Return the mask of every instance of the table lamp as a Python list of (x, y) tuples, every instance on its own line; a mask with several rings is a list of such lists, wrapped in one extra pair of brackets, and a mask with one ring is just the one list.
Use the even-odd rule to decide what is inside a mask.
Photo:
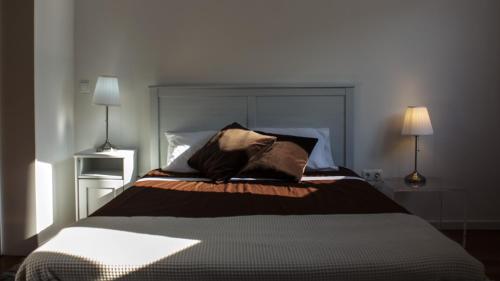
[(120, 96), (118, 84), (118, 78), (110, 76), (99, 76), (96, 85), (93, 97), (93, 103), (97, 105), (104, 105), (106, 108), (106, 139), (103, 145), (99, 146), (96, 150), (99, 152), (111, 151), (112, 150), (117, 149), (117, 147), (111, 144), (109, 140), (108, 134), (109, 106), (120, 106)]
[(419, 149), (418, 148), (418, 140), (419, 136), (428, 135), (433, 135), (433, 130), (429, 114), (427, 108), (423, 107), (410, 106), (406, 109), (402, 131), (402, 135), (409, 135), (415, 137), (415, 150), (414, 171), (408, 175), (404, 179), (406, 184), (415, 187), (423, 186), (426, 182), (426, 178), (417, 171), (417, 162)]

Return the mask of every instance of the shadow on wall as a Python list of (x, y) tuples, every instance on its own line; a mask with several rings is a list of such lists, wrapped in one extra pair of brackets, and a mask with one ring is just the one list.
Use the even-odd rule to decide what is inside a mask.
[(1, 127), (2, 133), (2, 203), (2, 252), (10, 254), (23, 254), (37, 246), (37, 242), (34, 236), (36, 226), (34, 221), (35, 183), (35, 169), (34, 82), (33, 72), (34, 68), (34, 1), (24, 0), (17, 1), (0, 1), (2, 17), (2, 68), (10, 70), (2, 73), (2, 92), (7, 94), (2, 95), (2, 122)]
[(395, 114), (385, 119), (384, 125), (385, 123), (385, 128), (383, 128), (383, 141), (382, 150), (383, 154), (392, 157), (402, 152), (404, 146), (401, 135), (402, 120), (403, 116), (400, 114)]
[(407, 158), (408, 153), (412, 151), (411, 146), (411, 138), (402, 136), (401, 134), (401, 130), (403, 122), (403, 115), (398, 113), (399, 114), (394, 114), (385, 119), (384, 126), (381, 131), (383, 135), (382, 140), (382, 145), (381, 149), (382, 153), (386, 159), (392, 159), (392, 162), (396, 164), (398, 168), (395, 171), (396, 175), (391, 176), (400, 176), (409, 169), (408, 165), (411, 158)]

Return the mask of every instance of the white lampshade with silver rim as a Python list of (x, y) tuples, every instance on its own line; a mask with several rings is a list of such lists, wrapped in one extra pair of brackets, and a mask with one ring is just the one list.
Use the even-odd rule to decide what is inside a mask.
[(118, 82), (118, 78), (111, 76), (99, 76), (97, 80), (95, 89), (93, 97), (93, 103), (97, 105), (114, 106), (120, 106), (120, 95)]
[(422, 136), (423, 135), (433, 135), (433, 129), (430, 118), (427, 108), (422, 106), (418, 107), (414, 106), (409, 106), (405, 113), (404, 121), (402, 131), (402, 135)]

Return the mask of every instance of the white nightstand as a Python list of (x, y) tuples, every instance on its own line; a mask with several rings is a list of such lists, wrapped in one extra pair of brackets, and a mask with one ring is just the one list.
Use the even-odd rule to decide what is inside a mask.
[(76, 220), (83, 219), (107, 203), (127, 188), (127, 185), (135, 180), (137, 176), (136, 167), (136, 149), (122, 149), (109, 152), (96, 152), (94, 148), (74, 154), (75, 166), (75, 189), (76, 211)]
[(439, 211), (439, 227), (441, 230), (443, 221), (444, 199), (443, 194), (447, 192), (456, 192), (461, 194), (463, 199), (463, 233), (462, 242), (464, 249), (466, 244), (467, 224), (467, 194), (466, 190), (457, 186), (454, 186), (439, 178), (428, 178), (425, 186), (419, 187), (413, 187), (406, 185), (403, 178), (389, 178), (381, 181), (373, 183), (376, 188), (398, 203), (398, 194), (407, 193), (422, 193), (420, 192), (436, 193), (439, 197), (440, 206)]

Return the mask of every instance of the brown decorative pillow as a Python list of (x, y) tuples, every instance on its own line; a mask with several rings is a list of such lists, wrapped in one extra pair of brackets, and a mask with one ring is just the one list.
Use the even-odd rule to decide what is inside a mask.
[(205, 145), (192, 155), (188, 162), (189, 166), (200, 171), (204, 175), (216, 181), (224, 181), (229, 179), (238, 173), (248, 162), (251, 157), (268, 148), (276, 141), (276, 137), (257, 133), (249, 130), (236, 122), (222, 129), (208, 141)]
[(303, 175), (309, 156), (319, 139), (312, 138), (284, 135), (271, 134), (263, 132), (258, 133), (276, 136), (277, 140), (269, 149), (265, 150), (251, 158), (247, 164), (237, 176), (241, 177), (270, 178), (275, 178), (299, 181)]

